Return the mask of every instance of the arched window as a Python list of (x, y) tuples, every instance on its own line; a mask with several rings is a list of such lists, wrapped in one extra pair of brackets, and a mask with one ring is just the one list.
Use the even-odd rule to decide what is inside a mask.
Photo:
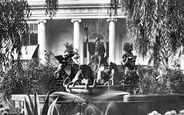
[(97, 33), (92, 33), (94, 34), (90, 35), (90, 41), (94, 41), (96, 38), (100, 38), (102, 40), (105, 38), (101, 35), (103, 34)]

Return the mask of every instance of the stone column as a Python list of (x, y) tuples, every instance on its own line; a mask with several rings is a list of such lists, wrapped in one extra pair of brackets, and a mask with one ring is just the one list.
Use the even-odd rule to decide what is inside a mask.
[(83, 52), (81, 51), (81, 47), (80, 47), (83, 43), (81, 39), (80, 38), (80, 24), (79, 24), (81, 21), (81, 19), (72, 19), (71, 22), (73, 23), (73, 27), (74, 29), (73, 30), (74, 42), (73, 41), (74, 45), (74, 49), (77, 49), (79, 52), (80, 57), (79, 60), (80, 63), (83, 64)]
[(115, 41), (115, 23), (117, 20), (118, 19), (110, 18), (112, 19), (107, 19), (107, 22), (109, 22), (109, 62), (115, 62), (116, 56), (116, 51), (115, 46), (116, 48)]
[(41, 60), (41, 63), (44, 64), (46, 63), (45, 52), (44, 52), (46, 49), (46, 30), (45, 26), (46, 20), (38, 20), (38, 42), (39, 46), (38, 55)]

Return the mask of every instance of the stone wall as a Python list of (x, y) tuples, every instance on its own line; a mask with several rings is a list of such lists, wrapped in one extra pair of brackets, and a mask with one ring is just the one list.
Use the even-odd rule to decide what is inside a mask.
[[(116, 115), (146, 115), (151, 112), (155, 110), (162, 114), (168, 111), (172, 110), (176, 110), (177, 112), (184, 109), (184, 95), (175, 94), (172, 95), (126, 95), (118, 97), (113, 97), (109, 100), (105, 101), (89, 101), (89, 103), (91, 103), (99, 109), (105, 113), (105, 112), (109, 113), (116, 112)], [(26, 97), (26, 95), (12, 95), (12, 100), (17, 108), (18, 105), (19, 106), (24, 107), (23, 101), (24, 103), (24, 97)], [(77, 102), (73, 104), (72, 107), (71, 111), (69, 111), (69, 115), (73, 115), (77, 103), (84, 103), (82, 102)], [(39, 97), (41, 105), (43, 105), (43, 104), (45, 97), (44, 95), (40, 95)], [(61, 104), (65, 104), (67, 103), (69, 104), (68, 98), (66, 101), (62, 100), (61, 100), (57, 103)]]

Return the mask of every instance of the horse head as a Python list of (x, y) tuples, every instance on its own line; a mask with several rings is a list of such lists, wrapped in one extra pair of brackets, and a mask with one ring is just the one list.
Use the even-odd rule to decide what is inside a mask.
[(89, 80), (89, 84), (92, 84), (94, 80), (93, 72), (91, 68), (89, 68), (91, 67), (85, 64), (83, 65), (81, 65), (80, 68), (82, 71), (81, 70), (82, 76), (82, 77)]

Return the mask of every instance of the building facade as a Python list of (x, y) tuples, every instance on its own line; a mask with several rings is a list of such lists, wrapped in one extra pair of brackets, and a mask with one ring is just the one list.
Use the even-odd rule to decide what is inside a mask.
[[(54, 53), (54, 55), (62, 55), (66, 49), (64, 45), (67, 41), (69, 44), (73, 44), (74, 48), (79, 51), (80, 58), (79, 60), (81, 64), (88, 64), (90, 61), (90, 55), (87, 49), (86, 40), (87, 36), (90, 42), (94, 42), (97, 37), (101, 38), (105, 46), (106, 50), (106, 54), (109, 58), (108, 59), (109, 62), (115, 62), (116, 64), (120, 64), (123, 53), (123, 43), (131, 39), (127, 37), (126, 22), (126, 17), (123, 9), (121, 9), (121, 0), (116, 0), (118, 4), (116, 10), (112, 8), (112, 4), (111, 4), (113, 0), (58, 0), (59, 4), (58, 10), (55, 16), (51, 18), (45, 14), (44, 3), (45, 5), (45, 0), (28, 0), (29, 5), (31, 6), (31, 10), (32, 14), (28, 21), (27, 21), (29, 25), (30, 29), (30, 34), (28, 38), (24, 41), (31, 46), (28, 52), (23, 50), (24, 58), (29, 59), (32, 57), (38, 56), (41, 60), (42, 64), (46, 62), (45, 58), (44, 51), (50, 51)], [(144, 59), (134, 52), (135, 55), (137, 55), (136, 64), (147, 65), (148, 63), (148, 59)], [(184, 61), (183, 54), (178, 60), (180, 64), (180, 69), (184, 69), (184, 64), (181, 63)], [(174, 61), (171, 59), (169, 59), (169, 68), (173, 65)], [(87, 35), (84, 29), (85, 27), (89, 28), (88, 29)], [(29, 52), (29, 54), (26, 53)]]
[[(41, 60), (42, 63), (45, 63), (44, 51), (50, 51), (54, 53), (54, 55), (63, 55), (65, 48), (64, 44), (67, 42), (74, 45), (74, 49), (78, 49), (80, 56), (79, 60), (81, 64), (86, 64), (90, 62), (90, 55), (87, 50), (86, 43), (86, 39), (88, 36), (89, 42), (94, 42), (97, 37), (101, 38), (101, 40), (104, 44), (106, 49), (106, 55), (109, 57), (108, 62), (114, 62), (120, 64), (121, 59), (123, 51), (122, 50), (122, 45), (124, 41), (128, 41), (127, 35), (126, 24), (126, 18), (122, 10), (119, 2), (117, 9), (117, 15), (115, 15), (115, 11), (111, 6), (111, 0), (59, 0), (59, 7), (55, 17), (54, 15), (50, 20), (49, 16), (45, 15), (45, 10), (44, 8), (45, 0), (28, 0), (29, 5), (30, 5), (32, 10), (32, 14), (29, 20), (27, 21), (30, 27), (31, 32), (29, 36), (25, 42), (31, 45), (38, 45), (38, 56)], [(84, 27), (88, 27), (88, 32), (84, 31)]]

